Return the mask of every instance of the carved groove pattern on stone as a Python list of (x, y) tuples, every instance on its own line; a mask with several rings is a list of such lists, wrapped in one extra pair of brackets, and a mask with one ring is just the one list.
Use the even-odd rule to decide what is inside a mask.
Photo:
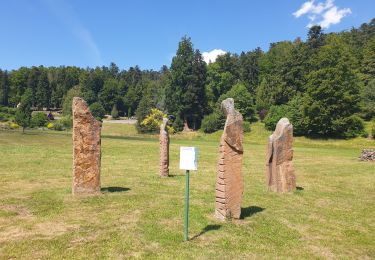
[(160, 168), (159, 172), (161, 177), (167, 177), (169, 174), (169, 141), (170, 143), (169, 135), (166, 129), (165, 130), (168, 120), (167, 118), (163, 118), (163, 122), (160, 127), (159, 144), (160, 142)]
[(220, 141), (218, 169), (216, 185), (216, 191), (215, 214), (216, 217), (223, 220), (232, 218), (239, 219), (241, 214), (241, 205), (244, 188), (242, 169), (243, 147), (243, 119), (241, 114), (234, 109), (234, 102), (232, 98), (228, 98), (222, 102), (222, 108), (226, 116), (227, 116), (223, 134)]

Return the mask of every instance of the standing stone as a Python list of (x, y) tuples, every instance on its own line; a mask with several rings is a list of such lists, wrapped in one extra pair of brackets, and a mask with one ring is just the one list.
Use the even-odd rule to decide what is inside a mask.
[(273, 134), (269, 138), (266, 160), (266, 176), (268, 189), (272, 191), (281, 193), (288, 192), (292, 191), (296, 189), (296, 179), (292, 163), (293, 155), (292, 142), (293, 144), (293, 127), (287, 118), (283, 118), (279, 120), (279, 121)]
[(94, 118), (91, 113), (86, 102), (82, 99), (74, 96), (72, 105), (73, 117), (73, 194), (93, 194), (100, 193), (100, 179), (101, 157), (101, 122)]
[(227, 98), (222, 102), (221, 106), (227, 118), (222, 136), (220, 142), (220, 155), (218, 165), (218, 169), (216, 185), (216, 192), (215, 215), (219, 219), (223, 220), (232, 218), (239, 219), (241, 214), (241, 204), (244, 187), (242, 171), (243, 145), (243, 119), (241, 114), (234, 109), (234, 100), (231, 98)]
[(168, 119), (167, 118), (163, 118), (163, 122), (160, 127), (160, 133), (159, 137), (160, 145), (160, 176), (163, 177), (168, 177), (169, 173), (169, 135), (166, 129), (166, 125), (168, 121)]

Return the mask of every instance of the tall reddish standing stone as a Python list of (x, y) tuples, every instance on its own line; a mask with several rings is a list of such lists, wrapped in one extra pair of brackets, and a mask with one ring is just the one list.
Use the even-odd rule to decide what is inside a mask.
[(269, 138), (266, 160), (266, 179), (269, 190), (282, 193), (291, 191), (296, 189), (296, 179), (292, 162), (293, 156), (293, 151), (292, 147), (293, 139), (293, 127), (287, 118), (283, 118), (279, 120), (279, 121), (273, 134)]
[(220, 155), (218, 165), (218, 169), (216, 185), (216, 192), (215, 215), (218, 218), (223, 220), (232, 218), (239, 219), (241, 214), (241, 205), (244, 188), (242, 169), (243, 147), (243, 119), (241, 114), (234, 109), (234, 101), (232, 98), (228, 98), (222, 102), (221, 106), (226, 116), (226, 121), (223, 134), (220, 141)]
[(100, 179), (101, 157), (101, 122), (94, 118), (91, 113), (86, 102), (82, 99), (74, 96), (72, 105), (73, 117), (73, 194), (95, 194), (100, 192)]
[(163, 118), (163, 122), (160, 127), (160, 133), (159, 137), (160, 147), (160, 176), (164, 177), (168, 177), (169, 173), (169, 135), (166, 129), (166, 125), (168, 121), (168, 119), (167, 118)]

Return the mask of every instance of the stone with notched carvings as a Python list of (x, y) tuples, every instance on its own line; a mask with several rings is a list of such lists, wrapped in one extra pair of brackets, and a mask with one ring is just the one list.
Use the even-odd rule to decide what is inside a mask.
[(169, 135), (166, 129), (166, 125), (168, 121), (168, 119), (167, 118), (163, 118), (163, 122), (160, 127), (159, 144), (160, 142), (160, 165), (159, 170), (160, 176), (164, 177), (168, 177), (169, 173), (169, 141), (170, 143)]
[(101, 157), (101, 122), (95, 119), (91, 113), (87, 104), (84, 100), (78, 97), (74, 97), (72, 105), (73, 125), (73, 194), (96, 194), (100, 193), (100, 179)]
[(220, 155), (218, 163), (218, 169), (216, 185), (215, 216), (222, 220), (234, 218), (239, 220), (241, 213), (241, 205), (244, 188), (244, 184), (242, 170), (243, 146), (243, 119), (241, 114), (234, 109), (234, 101), (232, 98), (228, 98), (221, 103), (222, 109), (227, 117), (223, 134), (220, 141), (220, 147), (219, 149)]

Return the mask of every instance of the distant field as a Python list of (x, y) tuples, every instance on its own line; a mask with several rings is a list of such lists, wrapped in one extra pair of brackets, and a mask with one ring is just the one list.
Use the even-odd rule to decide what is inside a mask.
[[(375, 163), (357, 161), (362, 148), (375, 148), (375, 141), (363, 138), (347, 140), (315, 140), (299, 137), (295, 139), (295, 164), (298, 190), (292, 194), (279, 195), (267, 191), (264, 184), (265, 153), (268, 134), (260, 123), (252, 125), (252, 132), (245, 135), (243, 172), (245, 177), (245, 190), (242, 208), (243, 219), (229, 222), (221, 222), (214, 219), (215, 182), (220, 132), (209, 135), (199, 133), (179, 134), (171, 138), (170, 178), (158, 178), (159, 141), (157, 135), (140, 135), (135, 132), (133, 125), (104, 123), (102, 134), (102, 171), (101, 178), (103, 195), (95, 197), (75, 198), (71, 195), (72, 169), (72, 148), (71, 133), (65, 132), (28, 130), (25, 135), (18, 131), (0, 131), (0, 259), (62, 259), (109, 259), (136, 258), (185, 259), (198, 258), (202, 259), (293, 258), (342, 258), (375, 259)], [(185, 187), (184, 172), (178, 169), (179, 149), (181, 145), (197, 146), (199, 151), (199, 171), (191, 173), (189, 242), (183, 242), (183, 222)]]

